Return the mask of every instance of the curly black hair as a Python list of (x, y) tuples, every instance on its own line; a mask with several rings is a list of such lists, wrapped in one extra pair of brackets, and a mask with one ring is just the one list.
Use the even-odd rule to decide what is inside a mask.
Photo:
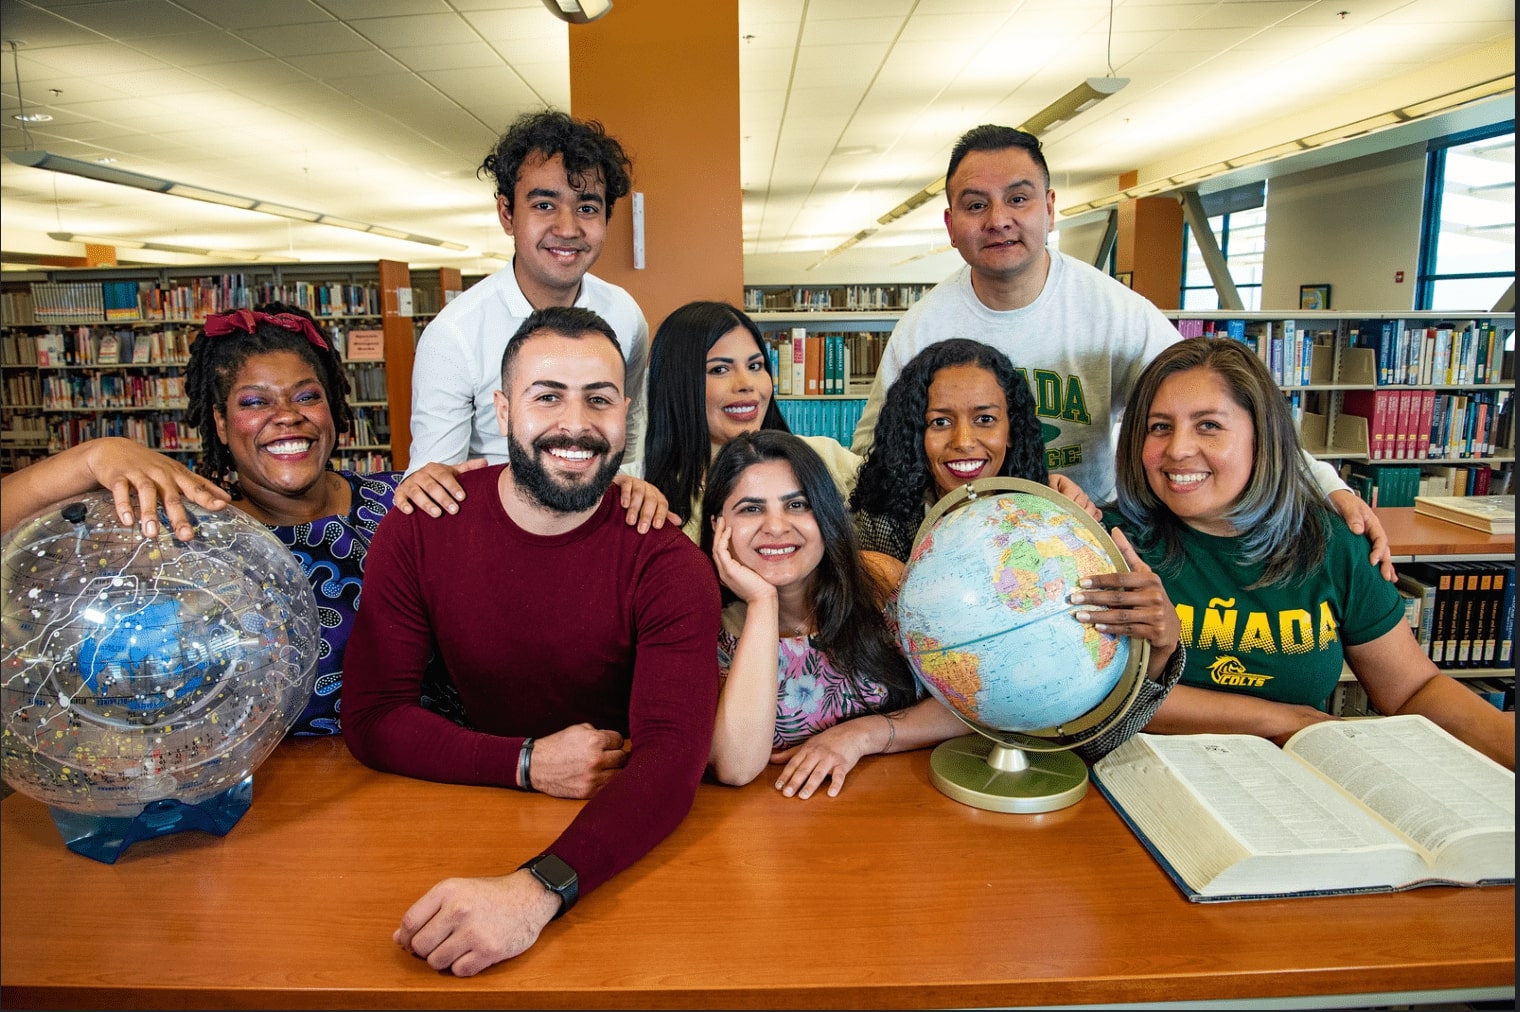
[[(351, 432), (353, 414), (348, 402), (349, 384), (342, 362), (330, 339), (320, 348), (302, 334), (262, 321), (251, 334), (240, 331), (208, 338), (203, 329), (193, 342), (185, 374), (188, 422), (196, 427), (203, 439), (198, 471), (237, 498), (241, 497), (236, 485), (237, 464), (228, 445), (217, 435), (216, 416), (224, 415), (233, 382), (245, 362), (252, 356), (277, 351), (296, 352), (312, 366), (321, 382), (338, 434)], [(256, 313), (297, 315), (311, 321), (321, 334), (322, 328), (306, 310), (274, 301), (257, 307)]]
[(859, 472), (849, 505), (852, 513), (871, 515), (895, 531), (894, 541), (909, 545), (924, 517), (926, 500), (936, 488), (924, 447), (929, 386), (941, 368), (973, 364), (993, 374), (1006, 397), (1009, 431), (1007, 451), (998, 476), (1022, 478), (1047, 484), (1049, 476), (1040, 426), (1031, 389), (1001, 351), (976, 341), (958, 338), (931, 344), (909, 362), (889, 388), (874, 429), (873, 445)]
[[(917, 700), (917, 684), (881, 610), (894, 588), (883, 586), (865, 565), (838, 489), (824, 462), (806, 442), (786, 431), (761, 430), (743, 433), (730, 441), (714, 457), (702, 501), (701, 548), (710, 558), (715, 538), (713, 524), (743, 473), (753, 465), (769, 461), (784, 461), (792, 468), (811, 510), (823, 544), (823, 555), (812, 576), (814, 643), (829, 659), (836, 670), (858, 684), (871, 680), (887, 688), (884, 711), (899, 710)], [(725, 587), (725, 599), (733, 598)]]
[(514, 211), (515, 187), (522, 164), (535, 151), (549, 157), (561, 155), (569, 184), (584, 190), (590, 180), (598, 176), (605, 185), (605, 213), (609, 221), (616, 201), (629, 193), (631, 188), (631, 161), (619, 142), (606, 133), (601, 123), (594, 120), (580, 121), (561, 111), (547, 109), (521, 114), (500, 137), (477, 171), (477, 175), (490, 175), (495, 181), (497, 194), (505, 199), (509, 211)]

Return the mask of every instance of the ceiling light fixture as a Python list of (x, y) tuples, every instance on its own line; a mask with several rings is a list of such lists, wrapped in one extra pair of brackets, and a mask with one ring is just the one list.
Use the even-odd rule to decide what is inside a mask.
[(1149, 181), (1088, 202), (1060, 209), (1061, 216), (1072, 216), (1109, 206), (1134, 197), (1151, 195), (1183, 185), (1195, 188), (1198, 182), (1238, 169), (1274, 161), (1320, 147), (1424, 119), (1485, 99), (1515, 92), (1516, 74), (1509, 73), (1459, 90), (1255, 151), (1232, 157), (1208, 167), (1176, 174), (1164, 180)]
[(134, 188), (297, 220), (375, 234), (457, 251), (469, 250), (466, 245), (389, 229), (381, 231), (382, 227), (336, 216), (164, 179), (37, 150), (7, 152), (6, 157), (16, 164)]
[(937, 246), (894, 262), (893, 261), (892, 266), (901, 266), (924, 258), (941, 254), (949, 251), (955, 248), (949, 243)]
[(572, 24), (585, 24), (596, 20), (608, 13), (613, 5), (611, 0), (543, 0), (545, 7), (559, 19)]
[(60, 242), (74, 242), (92, 245), (110, 246), (116, 248), (137, 249), (216, 258), (236, 262), (246, 261), (288, 263), (298, 262), (297, 258), (232, 250), (216, 250), (141, 240), (93, 236), (67, 232), (49, 232), (47, 237)]
[(12, 118), (23, 123), (33, 123), (50, 122), (55, 118), (49, 114), (43, 113), (30, 113), (28, 114), (13, 114)]
[(869, 228), (861, 230), (826, 253), (819, 259), (805, 269), (811, 271), (835, 256), (856, 245), (876, 232), (877, 228)]
[(1026, 121), (1020, 129), (1038, 136), (1068, 121), (1124, 88), (1129, 82), (1129, 78), (1109, 77), (1090, 77)]

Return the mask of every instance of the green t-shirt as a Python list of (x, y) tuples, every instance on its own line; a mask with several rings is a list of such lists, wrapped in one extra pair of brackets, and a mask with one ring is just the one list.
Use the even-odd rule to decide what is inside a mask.
[[(1176, 576), (1160, 574), (1181, 621), (1181, 641), (1188, 651), (1181, 683), (1209, 689), (1246, 693), (1277, 701), (1324, 708), (1343, 670), (1343, 646), (1372, 642), (1403, 621), (1403, 606), (1397, 591), (1368, 560), (1370, 545), (1334, 514), (1329, 517), (1330, 536), (1324, 563), (1297, 583), (1244, 590), (1258, 579), (1263, 567), (1240, 562), (1237, 539), (1213, 536), (1184, 527), (1185, 564)], [(1154, 566), (1160, 553), (1142, 553), (1148, 563)]]

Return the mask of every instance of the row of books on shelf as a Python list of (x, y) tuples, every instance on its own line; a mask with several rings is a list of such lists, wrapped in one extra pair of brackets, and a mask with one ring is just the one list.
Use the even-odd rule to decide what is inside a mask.
[(1341, 477), (1358, 496), (1374, 507), (1417, 507), (1419, 498), (1456, 497), (1477, 499), (1506, 493), (1512, 472), (1496, 469), (1485, 464), (1457, 465), (1431, 465), (1349, 462), (1341, 466)]
[(1379, 385), (1468, 385), (1500, 382), (1504, 374), (1504, 351), (1513, 326), (1502, 329), (1493, 321), (1439, 322), (1410, 325), (1401, 320), (1363, 321), (1357, 328), (1354, 346), (1373, 350)]
[[(1326, 707), (1327, 713), (1344, 718), (1382, 716), (1371, 701), (1362, 685), (1354, 680), (1338, 683)], [(1461, 684), (1497, 709), (1511, 712), (1515, 710), (1515, 686), (1513, 676), (1479, 678), (1471, 677), (1461, 679)]]
[(1488, 456), (1513, 447), (1513, 399), (1511, 390), (1488, 390), (1459, 393), (1440, 393), (1430, 389), (1349, 390), (1342, 393), (1342, 413), (1366, 419), (1370, 460), (1404, 460), (1451, 459)]
[(339, 434), (338, 447), (388, 445), (390, 440), (390, 425), (388, 408), (354, 408), (353, 413), (353, 425), (352, 434)]
[(1243, 342), (1254, 349), (1280, 387), (1309, 385), (1313, 376), (1313, 350), (1316, 345), (1331, 347), (1338, 333), (1336, 328), (1316, 330), (1301, 326), (1295, 320), (1267, 321), (1182, 319), (1176, 321), (1177, 330), (1184, 338), (1205, 337), (1228, 337)]
[(108, 328), (84, 325), (64, 328), (51, 328), (43, 334), (7, 333), (0, 340), (0, 361), (7, 365), (33, 365), (45, 368), (79, 366), (146, 365), (182, 365), (188, 360), (190, 344), (196, 333), (188, 327), (169, 327), (146, 331), (127, 328)]
[(379, 452), (351, 451), (339, 447), (330, 458), (334, 469), (351, 471), (362, 474), (374, 474), (392, 470), (391, 456), (387, 453)]
[(87, 440), (109, 436), (120, 436), (134, 440), (151, 448), (167, 452), (182, 452), (197, 451), (202, 447), (198, 429), (181, 419), (102, 414), (97, 416), (57, 420), (52, 427), (48, 444), (48, 454), (55, 454)]
[(148, 320), (198, 320), (212, 314), (276, 301), (306, 309), (315, 316), (378, 316), (381, 312), (381, 293), (377, 285), (339, 282), (291, 282), (259, 281), (239, 272), (187, 279), (50, 282), (33, 282), (25, 299), (18, 293), (8, 293), (3, 304), (5, 324), (46, 323), (59, 320), (117, 322)]
[(1515, 633), (1515, 566), (1514, 562), (1433, 562), (1400, 564), (1396, 585), (1405, 600), (1405, 615), (1427, 656), (1441, 669), (1510, 668), (1514, 666), (1513, 649)]
[[(129, 374), (102, 372), (62, 374), (41, 376), (40, 407), (44, 410), (89, 410), (135, 408), (179, 409), (187, 407), (184, 378), (180, 375)], [(9, 406), (22, 406), (23, 402), (6, 401)]]
[(776, 402), (790, 430), (797, 435), (826, 436), (847, 447), (851, 441), (865, 404), (864, 398), (854, 399), (820, 400), (784, 400)]
[(360, 363), (348, 365), (347, 370), (351, 389), (349, 399), (359, 401), (383, 401), (388, 399), (385, 367), (383, 363)]
[(747, 312), (836, 310), (856, 311), (902, 310), (910, 307), (935, 286), (931, 284), (892, 284), (888, 285), (853, 285), (818, 287), (790, 287), (774, 289), (747, 287), (744, 294), (745, 308)]
[(773, 374), (777, 377), (776, 394), (783, 396), (843, 395), (847, 393), (851, 373), (850, 358), (843, 334), (809, 334), (805, 328), (795, 327), (786, 335), (769, 339), (766, 345)]

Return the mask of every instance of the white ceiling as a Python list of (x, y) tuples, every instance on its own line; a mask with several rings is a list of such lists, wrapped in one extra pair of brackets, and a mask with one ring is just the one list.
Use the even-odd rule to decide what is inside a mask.
[[(521, 110), (570, 106), (565, 26), (532, 0), (0, 0), (3, 47), (3, 149), (37, 149), (124, 169), (465, 244), (464, 253), (263, 215), (0, 162), (0, 248), (8, 254), (83, 255), (81, 246), (48, 239), (56, 231), (320, 260), (402, 259), (416, 266), (451, 265), (473, 274), (497, 269), (512, 247), (495, 222), (491, 189), (474, 171), (499, 131)], [(1060, 209), (1114, 193), (1121, 171), (1161, 180), (1513, 72), (1514, 0), (1113, 0), (1091, 0), (739, 0), (745, 267), (798, 272), (944, 172), (949, 149), (960, 132), (981, 122), (1019, 123), (1088, 76), (1128, 76), (1128, 88), (1045, 136)], [(944, 243), (938, 201), (882, 229), (838, 260), (865, 277)], [(184, 264), (197, 258), (122, 249), (122, 260)], [(26, 127), (12, 118), (24, 108), (54, 117)], [(926, 281), (946, 273), (943, 256), (926, 258)], [(1514, 116), (1512, 91), (1487, 118)]]

